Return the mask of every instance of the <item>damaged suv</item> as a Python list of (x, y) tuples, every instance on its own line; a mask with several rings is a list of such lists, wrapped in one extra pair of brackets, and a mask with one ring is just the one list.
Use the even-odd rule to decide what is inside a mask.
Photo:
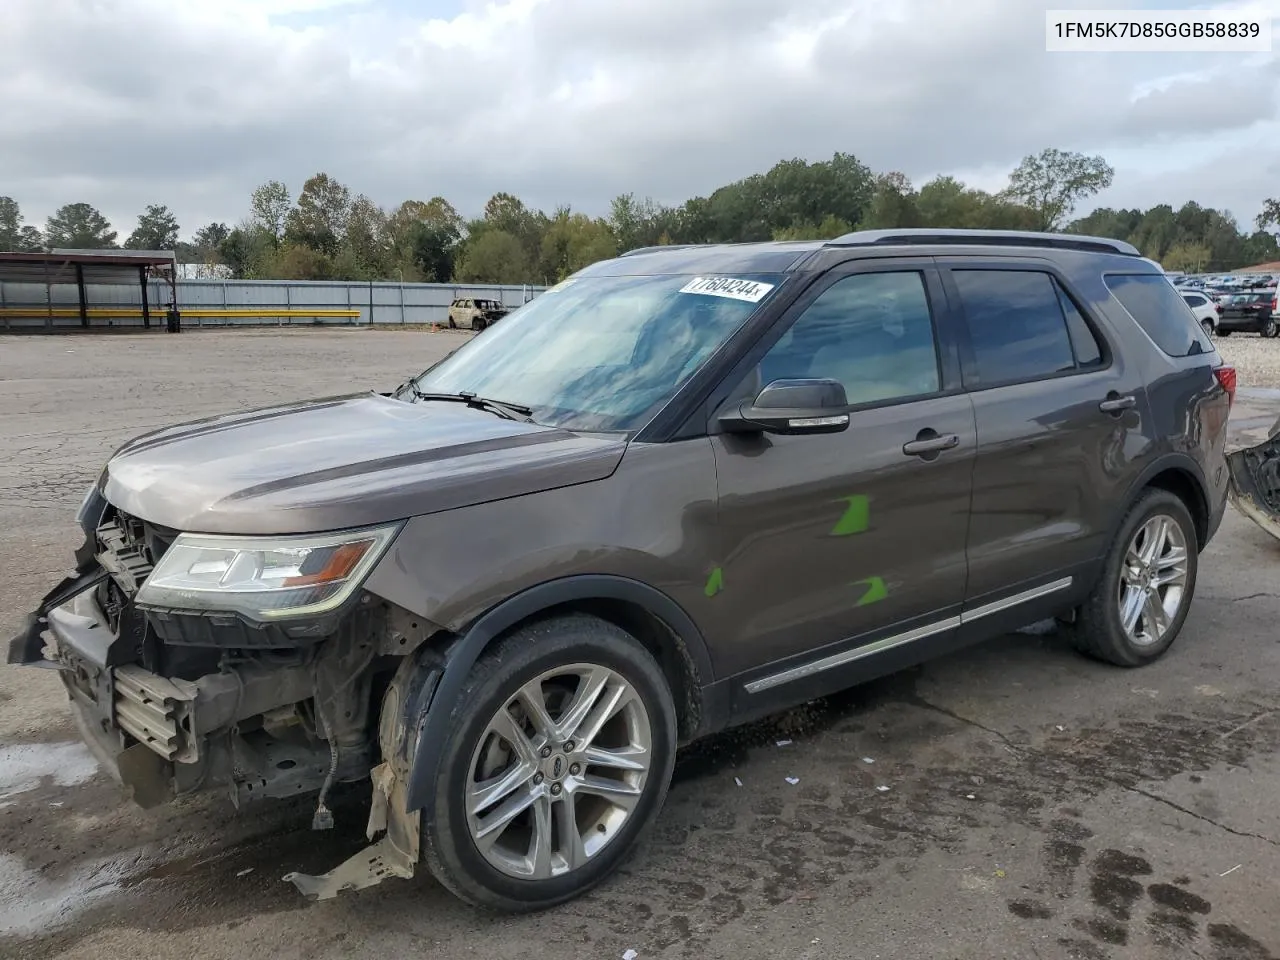
[(86, 739), (139, 803), (152, 806), (194, 791), (222, 790), (234, 803), (316, 793), (314, 827), (329, 827), (334, 783), (370, 781), (369, 848), (322, 876), (289, 875), (307, 896), (326, 897), (426, 867), (462, 899), (507, 911), (545, 907), (579, 895), (611, 873), (643, 837), (663, 803), (679, 744), (1055, 615), (1090, 655), (1128, 667), (1154, 661), (1175, 641), (1194, 593), (1198, 555), (1218, 528), (1226, 502), (1225, 427), (1236, 380), (1159, 268), (1125, 243), (1085, 237), (975, 231), (857, 232), (833, 241), (644, 249), (583, 269), (401, 387), (211, 418), (142, 435), (115, 452), (81, 506), (77, 571), (45, 597), (11, 645), (10, 661), (58, 669)]

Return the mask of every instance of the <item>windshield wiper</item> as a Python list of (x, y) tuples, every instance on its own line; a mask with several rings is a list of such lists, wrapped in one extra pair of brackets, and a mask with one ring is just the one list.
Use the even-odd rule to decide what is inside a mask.
[(524, 422), (533, 422), (532, 409), (522, 405), (480, 397), (470, 392), (446, 393), (437, 393), (423, 392), (415, 386), (410, 386), (410, 390), (415, 399), (425, 401), (464, 402), (471, 408), (486, 410), (508, 419)]

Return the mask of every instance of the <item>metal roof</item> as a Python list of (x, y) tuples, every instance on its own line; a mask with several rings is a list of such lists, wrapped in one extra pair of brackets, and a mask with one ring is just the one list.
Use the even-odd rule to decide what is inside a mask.
[(55, 249), (46, 253), (26, 253), (0, 252), (0, 281), (37, 283), (72, 284), (77, 282), (77, 265), (83, 273), (84, 282), (88, 284), (105, 283), (138, 282), (140, 268), (148, 268), (152, 273), (173, 270), (176, 260), (173, 251), (93, 250)]

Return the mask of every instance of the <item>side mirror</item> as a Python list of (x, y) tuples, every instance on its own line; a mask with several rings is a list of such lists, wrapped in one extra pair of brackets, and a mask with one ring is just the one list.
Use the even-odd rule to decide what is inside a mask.
[(831, 379), (806, 379), (802, 380), (776, 380), (765, 386), (753, 400), (745, 401), (725, 411), (717, 420), (725, 433), (746, 433), (809, 434), (842, 432), (849, 424), (847, 397), (842, 383)]

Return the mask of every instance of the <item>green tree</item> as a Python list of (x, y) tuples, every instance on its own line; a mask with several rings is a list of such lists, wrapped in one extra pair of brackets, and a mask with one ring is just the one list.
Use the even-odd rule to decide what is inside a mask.
[(124, 243), (124, 248), (136, 250), (172, 250), (178, 241), (179, 225), (176, 219), (166, 206), (152, 204), (147, 206), (144, 213), (139, 216), (137, 226)]
[(219, 248), (230, 237), (231, 229), (227, 224), (219, 222), (212, 222), (197, 230), (192, 238), (189, 254), (197, 263), (212, 264), (220, 262)]
[(281, 279), (310, 281), (335, 279), (335, 265), (333, 259), (323, 252), (307, 246), (290, 244), (286, 242), (273, 252), (270, 258), (270, 274), (272, 279)]
[(1036, 228), (1043, 231), (1055, 231), (1063, 228), (1069, 215), (1081, 201), (1109, 187), (1113, 183), (1114, 169), (1101, 157), (1049, 148), (1036, 155), (1026, 156), (1010, 177), (1005, 199), (1026, 206), (1037, 213)]
[(650, 197), (638, 201), (632, 192), (616, 197), (612, 202), (608, 223), (617, 240), (618, 251), (623, 252), (644, 247), (659, 245), (661, 237), (674, 226), (675, 211), (656, 203)]
[(853, 229), (851, 225), (835, 216), (828, 216), (817, 226), (807, 224), (779, 229), (774, 231), (773, 239), (779, 241), (816, 240), (831, 240), (849, 232)]
[(0, 251), (11, 252), (36, 252), (43, 248), (43, 240), (38, 229), (29, 225), (23, 225), (23, 219), (18, 203), (10, 197), (0, 195)]
[(235, 226), (217, 248), (218, 258), (229, 267), (236, 278), (243, 279), (251, 278), (262, 279), (272, 278), (274, 266), (273, 260), (278, 241), (252, 217)]
[(1254, 220), (1258, 231), (1280, 232), (1280, 199), (1269, 198), (1264, 201), (1262, 210)]
[(507, 231), (495, 228), (488, 228), (467, 240), (456, 268), (457, 279), (462, 282), (483, 283), (523, 283), (529, 281), (529, 266), (524, 247), (518, 238)]
[(50, 248), (95, 249), (113, 248), (116, 244), (117, 233), (111, 229), (111, 224), (98, 210), (88, 203), (79, 202), (62, 206), (47, 220), (45, 234)]
[(1212, 250), (1207, 244), (1199, 244), (1179, 243), (1170, 248), (1160, 262), (1165, 269), (1169, 270), (1194, 273), (1203, 271), (1212, 260)]
[(339, 254), (335, 261), (335, 278), (365, 280), (385, 278), (391, 271), (389, 248), (387, 242), (387, 215), (366, 195), (361, 194), (351, 202), (343, 232), (344, 240)]
[(595, 262), (616, 256), (618, 251), (617, 241), (608, 222), (572, 212), (566, 207), (556, 211), (543, 237), (540, 261), (541, 281), (557, 282)]
[(437, 196), (428, 201), (405, 201), (388, 218), (386, 229), (391, 258), (406, 279), (443, 283), (452, 279), (455, 259), (462, 237), (463, 219), (456, 209), (442, 197)]
[(879, 176), (865, 220), (858, 225), (862, 229), (887, 229), (916, 227), (921, 225), (921, 218), (916, 204), (917, 195), (910, 181), (904, 174), (895, 171)]
[(351, 204), (350, 191), (347, 187), (321, 171), (306, 181), (298, 197), (297, 204), (288, 214), (285, 220), (285, 241), (295, 246), (307, 246), (332, 258), (337, 252), (344, 240), (346, 223)]
[(251, 218), (253, 225), (270, 237), (273, 243), (279, 243), (283, 238), (286, 220), (292, 205), (290, 193), (284, 182), (271, 180), (256, 188), (251, 194)]
[(524, 263), (528, 265), (536, 264), (540, 255), (542, 239), (550, 220), (540, 211), (530, 210), (520, 199), (509, 193), (501, 192), (495, 194), (486, 202), (482, 219), (469, 225), (468, 236), (476, 235), (493, 229), (514, 236), (521, 245)]

